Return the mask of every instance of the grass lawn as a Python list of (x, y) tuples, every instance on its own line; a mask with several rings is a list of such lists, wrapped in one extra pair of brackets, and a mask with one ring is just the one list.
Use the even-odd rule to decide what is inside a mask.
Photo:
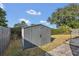
[[(40, 55), (51, 50), (64, 43), (65, 41), (70, 39), (72, 37), (69, 35), (52, 35), (51, 37), (55, 38), (54, 41), (51, 42), (42, 46), (37, 47), (24, 50), (21, 49), (21, 47), (20, 40), (11, 40), (9, 47), (7, 48), (4, 54), (5, 55), (16, 55), (14, 56), (19, 55), (28, 55), (26, 56), (31, 55)], [(72, 38), (75, 37), (73, 34)]]

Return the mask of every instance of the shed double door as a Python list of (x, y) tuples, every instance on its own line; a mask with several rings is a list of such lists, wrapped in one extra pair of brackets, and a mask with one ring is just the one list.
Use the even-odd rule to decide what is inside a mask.
[[(25, 38), (24, 44), (27, 48), (32, 46), (35, 45), (37, 46), (41, 44), (41, 41), (39, 28), (33, 27), (31, 28), (26, 28), (24, 31), (24, 40)], [(28, 46), (27, 47), (27, 45), (28, 45)]]
[(31, 29), (33, 28), (26, 28), (24, 31), (24, 48), (31, 48), (36, 47), (36, 41), (35, 43), (36, 39), (36, 35), (38, 34), (34, 33), (36, 32)]

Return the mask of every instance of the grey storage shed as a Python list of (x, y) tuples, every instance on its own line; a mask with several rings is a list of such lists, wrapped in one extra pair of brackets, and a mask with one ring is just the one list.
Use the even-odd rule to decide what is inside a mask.
[(39, 25), (26, 26), (22, 27), (22, 42), (23, 48), (31, 48), (31, 47), (43, 45), (50, 42), (51, 40), (51, 29), (48, 27), (41, 24), (37, 24)]
[(10, 39), (10, 28), (1, 27), (0, 25), (0, 55), (1, 55), (3, 51), (4, 51), (8, 44)]

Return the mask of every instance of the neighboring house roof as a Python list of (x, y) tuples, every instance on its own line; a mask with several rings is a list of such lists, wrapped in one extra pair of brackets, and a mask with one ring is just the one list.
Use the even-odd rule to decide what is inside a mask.
[(79, 37), (75, 38), (72, 38), (69, 40), (65, 42), (65, 43), (76, 46), (79, 46)]
[(70, 44), (75, 46), (79, 46), (79, 38), (75, 38), (75, 39), (70, 40)]

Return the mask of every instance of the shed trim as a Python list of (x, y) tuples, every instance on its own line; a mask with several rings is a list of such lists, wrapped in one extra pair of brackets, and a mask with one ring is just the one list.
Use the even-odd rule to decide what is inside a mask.
[(51, 29), (51, 28), (42, 24), (35, 24), (37, 25), (27, 26), (25, 24), (26, 27), (23, 26), (24, 29), (27, 28), (38, 26), (43, 26), (48, 28)]

